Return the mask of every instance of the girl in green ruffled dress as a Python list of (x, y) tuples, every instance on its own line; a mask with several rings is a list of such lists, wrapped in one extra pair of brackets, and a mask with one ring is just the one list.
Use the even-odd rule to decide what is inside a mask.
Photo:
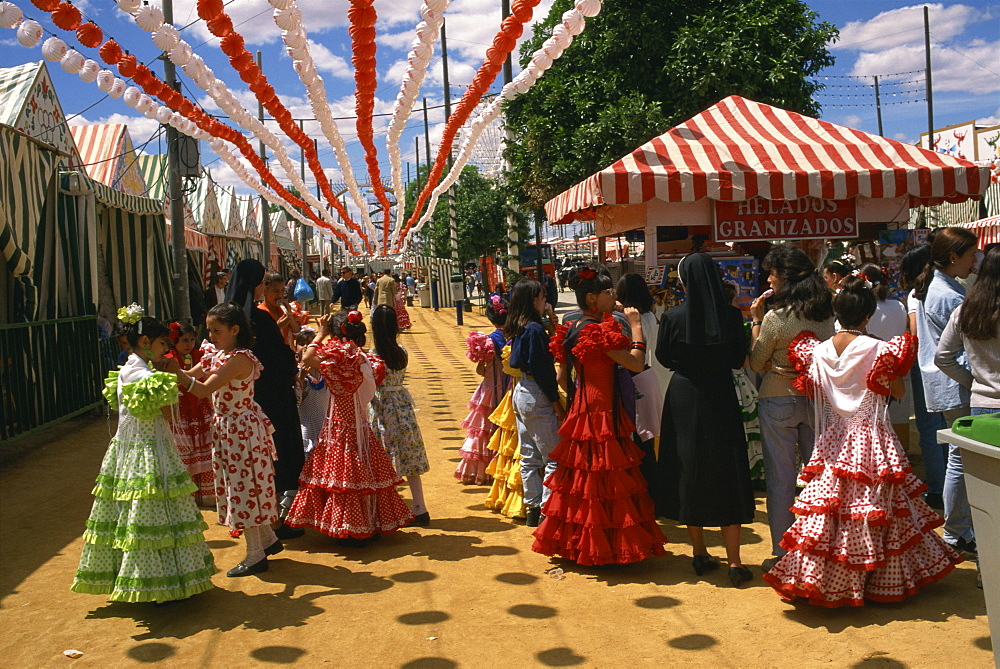
[(180, 460), (166, 417), (179, 398), (176, 375), (157, 371), (150, 365), (159, 361), (169, 347), (169, 328), (146, 316), (136, 304), (118, 310), (132, 353), (120, 370), (111, 372), (105, 384), (104, 396), (119, 413), (118, 428), (104, 458), (94, 491), (95, 500), (84, 534), (85, 544), (72, 588), (74, 592), (107, 595), (111, 601), (160, 602), (183, 599), (212, 588), (211, 577), (217, 569), (202, 533), (207, 527), (191, 494), (198, 490)]

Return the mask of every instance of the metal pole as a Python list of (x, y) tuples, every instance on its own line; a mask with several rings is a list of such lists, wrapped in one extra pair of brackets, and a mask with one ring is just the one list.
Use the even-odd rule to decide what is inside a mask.
[(929, 10), (926, 4), (923, 8), (925, 50), (925, 85), (928, 119), (928, 149), (934, 151), (934, 146), (933, 95), (932, 88), (931, 49), (930, 41)]
[(879, 136), (883, 136), (883, 126), (881, 105), (880, 98), (880, 92), (878, 75), (874, 75), (874, 84), (876, 101), (878, 132)]
[[(271, 267), (271, 255), (270, 251), (271, 239), (270, 218), (268, 210), (268, 203), (264, 197), (260, 196), (259, 202), (260, 210), (261, 232), (261, 240), (263, 248), (263, 263), (266, 269)], [(259, 145), (260, 158), (266, 165), (266, 152), (264, 142), (260, 140)], [(264, 114), (264, 110), (263, 103), (258, 101), (258, 118), (263, 124)], [(258, 67), (262, 69), (262, 54), (259, 49), (256, 53), (256, 59)]]
[[(452, 296), (456, 310), (456, 323), (460, 326), (464, 324), (464, 317), (463, 313), (464, 281), (460, 262), (456, 210), (455, 209), (454, 185), (447, 190), (447, 202), (451, 257), (453, 265), (452, 270), (453, 276), (458, 276), (463, 282), (462, 294)], [(448, 63), (446, 28), (446, 21), (443, 20), (440, 33), (441, 43), (443, 83), (444, 89), (444, 100), (445, 122), (451, 117), (451, 102)], [(450, 169), (452, 165), (452, 157), (449, 153), (448, 164)]]
[(430, 153), (429, 132), (428, 114), (427, 105), (427, 100), (425, 96), (423, 99), (423, 117), (425, 133), (424, 138), (427, 169), (427, 178), (429, 184), (429, 180), (431, 165)]
[[(167, 125), (166, 130), (168, 149), (168, 177), (172, 239), (173, 285), (174, 308), (176, 317), (182, 321), (191, 321), (190, 300), (188, 284), (188, 274), (183, 205), (183, 191), (180, 173), (180, 149), (179, 144), (180, 134), (174, 127)], [(174, 63), (164, 57), (164, 81), (173, 90), (179, 91)], [(165, 21), (173, 23), (172, 0), (164, 0), (162, 7)]]
[[(519, 237), (517, 229), (517, 221), (512, 208), (508, 201), (507, 206), (507, 221), (508, 239), (507, 250), (509, 258), (508, 263), (508, 270), (516, 274), (520, 272), (519, 245)], [(509, 54), (503, 65), (503, 80), (505, 85), (512, 81), (512, 61)], [(507, 18), (510, 13), (510, 0), (501, 0), (501, 6), (502, 20)], [(505, 138), (507, 145), (513, 140), (508, 126), (505, 122)], [(509, 174), (511, 167), (509, 161), (504, 157), (504, 172)], [(508, 282), (505, 276), (503, 282), (506, 287)]]

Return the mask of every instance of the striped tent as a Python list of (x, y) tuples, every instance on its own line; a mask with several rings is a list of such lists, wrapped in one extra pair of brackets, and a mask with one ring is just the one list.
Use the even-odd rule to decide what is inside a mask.
[(974, 232), (979, 237), (979, 248), (983, 249), (987, 244), (1000, 243), (1000, 215), (991, 216), (964, 224), (964, 227)]
[(989, 183), (989, 171), (973, 163), (731, 95), (703, 112), (650, 141), (623, 158), (545, 203), (547, 218), (555, 224), (594, 216), (597, 209), (608, 206), (641, 204), (656, 199), (671, 203), (703, 200), (741, 201), (756, 197), (778, 200), (792, 200), (805, 197), (828, 199), (909, 197), (910, 206), (957, 202), (980, 196)]
[[(163, 211), (167, 224), (167, 236), (169, 241), (171, 237), (168, 174), (168, 161), (166, 155), (143, 155), (138, 156), (139, 167), (142, 173), (147, 190), (143, 196), (163, 202)], [(190, 208), (185, 201), (184, 207), (185, 237), (188, 250), (207, 251), (207, 237), (194, 228), (193, 216)]]
[(201, 232), (211, 235), (222, 235), (226, 234), (217, 198), (215, 185), (210, 172), (206, 168), (200, 178), (196, 179), (195, 190), (187, 197), (192, 210), (195, 224)]
[(44, 60), (7, 68), (0, 68), (0, 123), (11, 127), (65, 154), (70, 165), (79, 165), (81, 160)]
[(228, 236), (237, 236), (234, 232), (235, 228), (238, 224), (239, 213), (236, 201), (236, 196), (232, 188), (216, 185), (216, 197), (222, 221), (223, 228)]
[(59, 163), (60, 155), (29, 137), (5, 125), (0, 125), (0, 164), (2, 168), (0, 175), (0, 250), (11, 274), (15, 276), (25, 276), (31, 272), (37, 239), (37, 232), (41, 225), (44, 207)]
[(89, 124), (72, 126), (71, 130), (82, 160), (82, 165), (90, 177), (95, 181), (127, 194), (140, 196), (148, 192), (139, 163), (139, 154), (134, 148), (126, 124)]

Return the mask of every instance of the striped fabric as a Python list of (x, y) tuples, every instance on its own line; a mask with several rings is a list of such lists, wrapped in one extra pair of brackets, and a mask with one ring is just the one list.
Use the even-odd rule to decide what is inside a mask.
[(909, 195), (911, 206), (962, 201), (982, 194), (989, 182), (988, 168), (977, 167), (973, 163), (731, 95), (697, 116), (677, 126), (546, 203), (548, 221), (562, 223), (575, 219), (578, 213), (605, 205), (641, 204), (655, 198), (668, 202), (693, 202), (707, 198), (724, 201), (741, 201), (756, 197), (781, 200), (804, 198), (846, 199), (861, 195), (872, 198), (893, 198)]
[(258, 197), (248, 196), (247, 201), (247, 209), (244, 227), (247, 237), (255, 240), (259, 240), (261, 236), (260, 222), (260, 201)]
[(15, 276), (22, 276), (30, 273), (35, 252), (36, 233), (41, 222), (43, 209), (59, 160), (59, 155), (46, 149), (22, 134), (4, 125), (0, 125), (0, 231), (0, 249), (10, 272)]
[(215, 191), (215, 185), (208, 170), (204, 170), (201, 178), (197, 179), (194, 191), (188, 195), (188, 201), (192, 209), (195, 226), (203, 233), (213, 235), (226, 235), (225, 230)]
[(994, 243), (1000, 243), (1000, 215), (994, 215), (979, 220), (966, 223), (964, 227), (974, 232), (979, 238), (979, 248), (983, 249), (986, 245)]
[(138, 153), (134, 150), (127, 126), (123, 124), (89, 124), (73, 126), (71, 131), (87, 173), (93, 180), (119, 191), (134, 195), (141, 195), (148, 191), (140, 169)]
[(36, 78), (40, 64), (36, 62), (32, 62), (9, 68), (0, 68), (0, 124), (15, 126)]
[(101, 248), (104, 266), (114, 306), (120, 306), (135, 302), (145, 307), (148, 314), (161, 320), (174, 317), (169, 245), (166, 240), (166, 230), (161, 214), (151, 215), (141, 215), (105, 205), (98, 207), (98, 242)]

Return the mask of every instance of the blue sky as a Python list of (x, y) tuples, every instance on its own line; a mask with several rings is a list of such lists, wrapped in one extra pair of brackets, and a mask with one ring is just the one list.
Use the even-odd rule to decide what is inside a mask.
[[(864, 75), (884, 74), (884, 103), (908, 102), (885, 105), (883, 115), (886, 136), (914, 143), (927, 124), (923, 90), (923, 41), (922, 6), (886, 0), (813, 0), (808, 4), (841, 29), (841, 40), (831, 46), (838, 62), (822, 74), (830, 86), (820, 98), (826, 106), (821, 118), (872, 132), (877, 130), (873, 91)], [(935, 123), (938, 127), (976, 119), (988, 124), (1000, 123), (1000, 3), (972, 1), (930, 4), (934, 70)], [(346, 16), (347, 0), (301, 0), (299, 4), (309, 36), (312, 56), (325, 83), (334, 118), (354, 116), (354, 83)], [(263, 51), (265, 73), (295, 117), (313, 117), (301, 85), (292, 68), (266, 0), (234, 0), (226, 7), (250, 49)], [(455, 0), (447, 10), (451, 80), (455, 101), (473, 76), (500, 21), (498, 0)], [(94, 84), (85, 84), (53, 63), (48, 64), (66, 114), (77, 115), (72, 122), (128, 122), (135, 143), (153, 154), (164, 146), (158, 123), (140, 116), (121, 101), (104, 97)], [(375, 113), (391, 113), (419, 14), (420, 0), (378, 0), (378, 86)], [(247, 108), (256, 112), (256, 102), (196, 15), (196, 0), (175, 0), (175, 26)], [(152, 64), (158, 53), (149, 36), (109, 0), (77, 0), (77, 7), (142, 60)], [(0, 67), (40, 59), (40, 48), (22, 48), (14, 38), (14, 31), (0, 30)], [(432, 108), (442, 103), (439, 52), (437, 48), (421, 92)], [(338, 121), (359, 180), (365, 179), (364, 161), (351, 120)], [(218, 182), (242, 186), (237, 176), (203, 143), (203, 163), (210, 166)], [(400, 144), (404, 162), (414, 159), (414, 137), (424, 134), (419, 110), (411, 118)], [(28, 0), (14, 0), (26, 13), (77, 47), (71, 34), (53, 27), (46, 14), (35, 9)], [(383, 176), (389, 176), (384, 131), (389, 119), (380, 117), (375, 125)], [(336, 182), (342, 178), (331, 149), (321, 138), (320, 154), (329, 177)], [(183, 92), (217, 113), (214, 102), (188, 78)], [(442, 130), (443, 110), (430, 110), (432, 151)], [(545, 16), (552, 0), (542, 0), (534, 16)], [(322, 138), (317, 124), (306, 124), (307, 133)], [(289, 143), (291, 157), (298, 162), (297, 147)], [(80, 49), (86, 56), (97, 58), (95, 50)], [(162, 66), (155, 64), (152, 69), (162, 75)]]

